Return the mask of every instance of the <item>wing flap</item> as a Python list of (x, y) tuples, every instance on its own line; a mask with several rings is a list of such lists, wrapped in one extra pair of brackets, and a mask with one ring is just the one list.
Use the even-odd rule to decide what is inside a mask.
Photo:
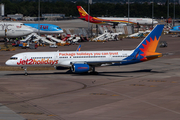
[(119, 61), (120, 60), (116, 61), (98, 61), (86, 62), (88, 65), (93, 66), (100, 66), (104, 64), (105, 65), (106, 63), (106, 65), (119, 64), (124, 61), (128, 61), (127, 60), (123, 60)]

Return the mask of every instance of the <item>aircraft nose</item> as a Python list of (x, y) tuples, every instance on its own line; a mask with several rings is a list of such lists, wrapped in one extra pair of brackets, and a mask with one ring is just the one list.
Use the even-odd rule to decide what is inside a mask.
[(29, 28), (27, 30), (28, 33), (32, 33), (33, 31), (33, 29)]
[(8, 59), (5, 63), (6, 65), (10, 65), (10, 61)]
[(170, 28), (169, 32), (173, 32), (172, 28), (171, 30)]
[(157, 24), (158, 22), (157, 21), (153, 21), (153, 24)]
[(27, 35), (33, 33), (33, 29), (32, 29), (28, 27), (27, 26), (23, 32), (24, 32), (24, 35)]
[(63, 30), (60, 30), (60, 32), (63, 32)]
[(13, 61), (9, 60), (8, 60), (4, 63), (8, 66), (14, 66), (15, 65)]

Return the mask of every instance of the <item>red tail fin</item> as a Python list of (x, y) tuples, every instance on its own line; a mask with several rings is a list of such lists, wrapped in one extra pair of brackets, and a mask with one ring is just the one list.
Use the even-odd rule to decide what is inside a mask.
[(79, 12), (81, 18), (86, 18), (90, 15), (80, 6), (77, 6), (77, 8)]
[[(102, 24), (103, 22), (102, 23), (103, 20), (96, 17), (93, 17), (88, 14), (81, 6), (77, 6), (78, 12), (79, 10), (80, 17), (79, 18), (83, 20), (88, 22), (89, 21), (89, 22), (97, 24)], [(89, 20), (88, 20), (88, 19), (89, 19)]]

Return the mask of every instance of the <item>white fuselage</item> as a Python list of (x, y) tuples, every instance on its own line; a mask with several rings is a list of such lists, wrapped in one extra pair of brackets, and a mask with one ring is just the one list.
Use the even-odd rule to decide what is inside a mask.
[[(151, 23), (156, 24), (159, 22), (154, 19), (148, 18), (129, 18), (129, 22), (132, 22), (137, 24), (138, 23), (142, 25), (151, 25), (153, 24)], [(117, 17), (99, 17), (98, 18), (107, 20), (111, 20), (116, 21), (117, 20), (118, 21), (119, 20), (128, 21), (128, 20), (127, 16), (126, 18), (120, 17), (115, 18)]]
[(25, 36), (28, 35), (34, 31), (30, 28), (24, 25), (22, 24), (24, 23), (16, 22), (0, 22), (0, 37), (14, 38), (19, 37)]
[[(128, 57), (132, 57), (132, 60), (134, 56), (130, 56), (133, 52), (133, 50), (130, 51), (76, 51), (62, 52), (56, 51), (58, 52), (26, 52), (17, 54), (11, 57), (6, 63), (6, 65), (13, 66), (18, 66), (22, 67), (29, 66), (58, 66), (71, 67), (72, 64), (78, 63), (85, 64), (88, 62), (94, 62), (94, 61), (98, 63), (107, 63), (108, 61), (113, 62), (122, 62), (123, 60), (124, 59)], [(99, 65), (101, 66), (103, 65), (101, 64)], [(94, 65), (97, 66), (99, 66), (98, 65)]]

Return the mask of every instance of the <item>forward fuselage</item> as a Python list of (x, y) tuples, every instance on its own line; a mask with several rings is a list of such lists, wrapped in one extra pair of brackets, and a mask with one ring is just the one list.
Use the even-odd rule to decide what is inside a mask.
[(180, 31), (180, 26), (175, 26), (171, 28), (169, 32), (179, 33)]

